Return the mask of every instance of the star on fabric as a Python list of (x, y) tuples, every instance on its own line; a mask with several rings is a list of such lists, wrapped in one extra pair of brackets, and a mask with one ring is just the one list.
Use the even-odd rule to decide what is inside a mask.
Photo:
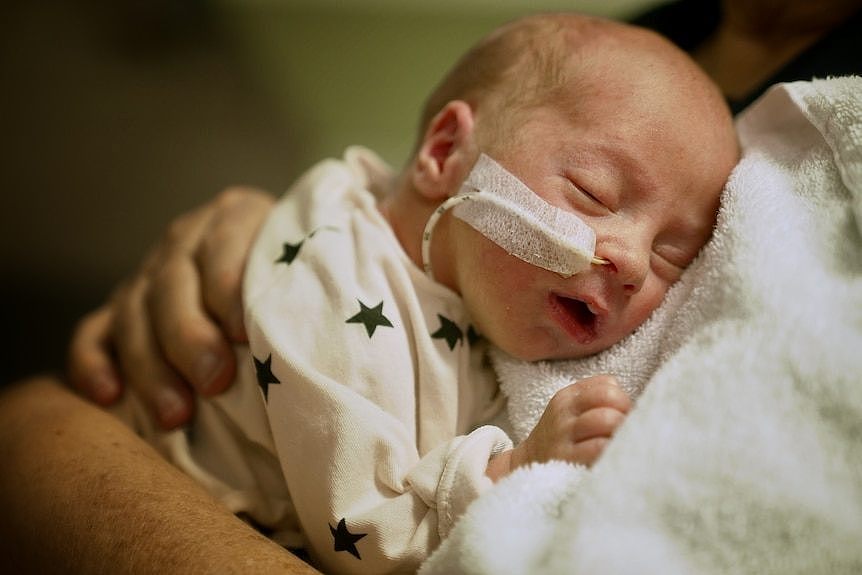
[(346, 521), (343, 517), (339, 522), (337, 528), (329, 527), (334, 540), (334, 552), (347, 551), (361, 561), (361, 557), (354, 543), (368, 535), (364, 533), (350, 533), (346, 526)]
[(304, 239), (295, 244), (292, 244), (288, 242), (283, 243), (283, 253), (274, 263), (285, 263), (289, 266), (296, 257), (305, 241)]
[(372, 308), (365, 305), (361, 300), (357, 300), (360, 306), (360, 310), (358, 313), (346, 320), (346, 323), (362, 323), (365, 327), (370, 339), (378, 326), (393, 327), (391, 321), (383, 315), (382, 311), (383, 301)]
[(463, 340), (463, 331), (452, 321), (440, 314), (437, 314), (441, 324), (441, 326), (438, 330), (431, 334), (432, 338), (445, 340), (450, 350), (453, 350), (456, 344)]
[(262, 390), (266, 401), (268, 401), (268, 388), (270, 384), (279, 384), (281, 383), (274, 375), (271, 370), (271, 365), (272, 359), (270, 354), (265, 361), (261, 361), (254, 357), (253, 358), (256, 372), (256, 376), (258, 384)]
[(314, 237), (319, 231), (338, 231), (337, 227), (330, 225), (326, 225), (312, 231), (305, 238), (294, 244), (292, 243), (286, 242), (282, 244), (283, 252), (281, 256), (274, 263), (285, 263), (289, 266), (296, 257), (297, 257), (306, 240)]

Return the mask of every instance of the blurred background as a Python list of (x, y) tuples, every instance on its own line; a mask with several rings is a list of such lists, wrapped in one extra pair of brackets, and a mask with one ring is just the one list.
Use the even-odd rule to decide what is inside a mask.
[(0, 225), (2, 324), (9, 344), (0, 347), (0, 383), (40, 371), (63, 369), (65, 345), (76, 320), (106, 298), (114, 284), (132, 271), (171, 219), (233, 184), (251, 184), (279, 193), (302, 171), (322, 157), (339, 155), (347, 145), (359, 143), (371, 147), (397, 167), (407, 158), (423, 99), (450, 64), (477, 38), (512, 17), (540, 10), (573, 10), (627, 19), (656, 4), (659, 0), (96, 0), (8, 0), (3, 8), (0, 60), (4, 88), (0, 92), (3, 114)]

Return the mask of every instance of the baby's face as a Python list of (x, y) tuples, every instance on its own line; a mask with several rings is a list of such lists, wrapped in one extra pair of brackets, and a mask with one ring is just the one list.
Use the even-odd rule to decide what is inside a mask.
[(633, 92), (628, 79), (619, 86), (609, 80), (594, 96), (563, 106), (546, 106), (524, 114), (514, 142), (488, 150), (488, 154), (550, 204), (575, 213), (596, 231), (596, 254), (610, 261), (610, 265), (597, 265), (568, 279), (517, 259), (458, 219), (451, 220), (453, 278), (480, 331), (509, 354), (527, 360), (583, 357), (605, 349), (631, 333), (650, 315), (711, 235), (724, 182), (737, 159), (736, 142), (729, 116), (697, 101), (689, 103), (670, 88), (648, 85)]

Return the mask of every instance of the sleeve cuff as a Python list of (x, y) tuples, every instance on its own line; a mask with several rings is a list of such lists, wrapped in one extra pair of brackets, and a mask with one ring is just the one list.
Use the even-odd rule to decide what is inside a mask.
[(469, 504), (494, 484), (486, 474), (487, 464), (491, 457), (514, 446), (511, 440), (500, 428), (492, 426), (484, 426), (475, 430), (457, 443), (450, 444), (450, 451), (437, 488), (438, 531), (441, 539), (445, 538), (458, 518), (463, 514)]

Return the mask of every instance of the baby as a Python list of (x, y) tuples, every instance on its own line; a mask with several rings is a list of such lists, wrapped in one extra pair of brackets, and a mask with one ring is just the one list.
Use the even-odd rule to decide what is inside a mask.
[(241, 362), (237, 383), (224, 396), (200, 402), (194, 424), (186, 431), (161, 436), (133, 402), (126, 405), (142, 432), (235, 512), (243, 514), (285, 546), (306, 548), (316, 564), (328, 572), (413, 571), (446, 535), (465, 507), (495, 480), (530, 462), (557, 458), (590, 465), (629, 410), (628, 398), (606, 378), (590, 378), (559, 392), (528, 439), (515, 448), (501, 427), (488, 425), (504, 406), (484, 352), (488, 342), (525, 361), (588, 356), (613, 345), (642, 323), (711, 235), (721, 189), (739, 154), (729, 112), (718, 90), (682, 52), (652, 33), (618, 23), (573, 15), (538, 15), (507, 24), (478, 43), (455, 66), (428, 99), (413, 157), (397, 177), (371, 152), (352, 147), (342, 160), (324, 161), (305, 174), (275, 208), (250, 255), (244, 289), (251, 358)]

